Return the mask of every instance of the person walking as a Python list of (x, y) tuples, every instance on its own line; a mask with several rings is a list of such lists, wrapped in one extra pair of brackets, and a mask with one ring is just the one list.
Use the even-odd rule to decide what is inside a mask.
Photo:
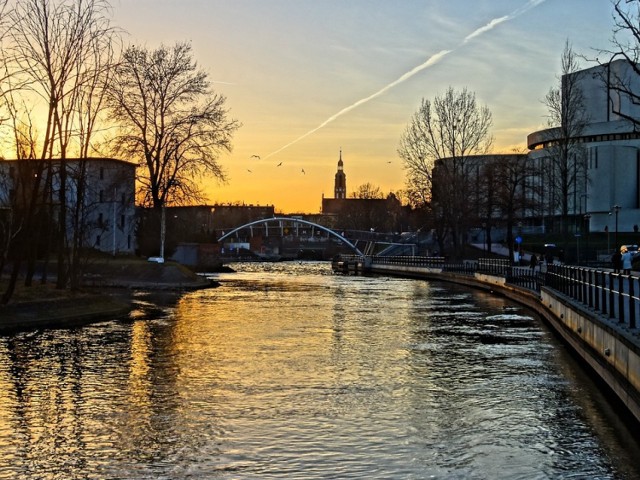
[(632, 257), (626, 246), (622, 246), (621, 249), (621, 260), (623, 272), (623, 274), (628, 275), (630, 275), (631, 271), (632, 263)]
[(535, 271), (537, 264), (538, 260), (536, 254), (532, 253), (530, 256), (530, 269), (533, 271)]

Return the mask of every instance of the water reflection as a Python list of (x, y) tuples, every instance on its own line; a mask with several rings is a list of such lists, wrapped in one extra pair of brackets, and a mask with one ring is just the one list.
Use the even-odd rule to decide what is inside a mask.
[(242, 265), (240, 273), (220, 275), (221, 287), (176, 297), (142, 295), (133, 321), (109, 322), (77, 329), (0, 337), (0, 478), (567, 478), (637, 478), (638, 442), (550, 333), (529, 313), (499, 297), (443, 284), (398, 279), (332, 276), (327, 264)]

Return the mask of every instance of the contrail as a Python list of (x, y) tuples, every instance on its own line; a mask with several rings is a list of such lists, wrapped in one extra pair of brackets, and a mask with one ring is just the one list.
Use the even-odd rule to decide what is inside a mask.
[(420, 71), (429, 67), (436, 63), (450, 52), (449, 50), (444, 50), (433, 55), (425, 62), (409, 71), (393, 82), (367, 97), (363, 98), (352, 104), (344, 108), (329, 118), (313, 129), (268, 155), (264, 158), (268, 158), (278, 153), (319, 130), (339, 117), (361, 105), (381, 95), (388, 90), (408, 79)]
[(547, 0), (529, 0), (528, 3), (512, 12), (511, 14), (493, 19), (486, 24), (467, 35), (458, 47), (451, 50), (443, 50), (431, 56), (426, 61), (412, 69), (374, 93), (342, 109), (327, 119), (319, 125), (306, 133), (264, 157), (265, 159), (277, 154), (321, 129), (338, 118), (361, 105), (383, 94), (390, 89), (402, 83), (422, 71), (436, 64), (450, 53), (456, 50), (463, 45), (503, 23), (512, 20), (516, 18), (546, 1)]

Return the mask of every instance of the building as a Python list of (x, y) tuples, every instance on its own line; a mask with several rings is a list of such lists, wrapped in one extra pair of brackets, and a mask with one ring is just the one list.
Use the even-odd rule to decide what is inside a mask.
[(342, 156), (342, 152), (340, 149), (340, 152), (337, 171), (335, 175), (334, 190), (334, 199), (344, 199), (347, 197), (346, 182), (346, 175), (344, 172)]
[[(78, 235), (81, 245), (114, 254), (121, 253), (132, 253), (135, 248), (135, 164), (111, 158), (72, 158), (64, 161), (56, 160), (50, 162), (39, 160), (0, 160), (0, 206), (4, 209), (19, 211), (29, 199), (32, 192), (36, 191), (35, 199), (39, 205), (53, 208), (55, 212), (59, 211), (61, 195), (61, 176), (63, 166), (66, 174), (65, 188), (65, 196), (67, 208), (67, 223), (66, 227), (68, 240)], [(57, 212), (53, 216), (57, 221)]]
[(334, 181), (334, 198), (322, 198), (322, 220), (318, 222), (335, 229), (344, 230), (354, 230), (387, 232), (402, 231), (402, 225), (407, 223), (404, 217), (404, 213), (400, 201), (392, 193), (386, 198), (347, 198), (346, 188), (346, 175), (344, 171), (344, 164), (341, 149)]
[[(587, 122), (575, 142), (582, 147), (584, 167), (570, 198), (571, 212), (576, 218), (576, 223), (581, 224), (590, 231), (613, 231), (617, 225), (618, 231), (629, 232), (637, 230), (640, 219), (640, 134), (639, 130), (640, 114), (640, 103), (635, 96), (628, 94), (626, 90), (640, 93), (640, 76), (633, 71), (633, 66), (625, 60), (617, 60), (600, 65), (571, 74), (582, 91)], [(536, 162), (542, 172), (547, 167), (554, 147), (559, 141), (560, 128), (552, 128), (531, 133), (527, 139), (530, 161)]]

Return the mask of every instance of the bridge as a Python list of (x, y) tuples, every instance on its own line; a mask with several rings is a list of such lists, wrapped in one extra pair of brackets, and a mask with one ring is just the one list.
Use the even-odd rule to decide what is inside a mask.
[(279, 229), (280, 236), (284, 236), (288, 224), (297, 229), (298, 225), (302, 225), (312, 227), (312, 229), (317, 229), (326, 233), (331, 237), (333, 237), (346, 245), (359, 257), (364, 257), (364, 255), (356, 245), (342, 235), (326, 227), (310, 221), (289, 217), (272, 217), (253, 221), (237, 227), (218, 238), (219, 243), (226, 239), (231, 238), (236, 234), (241, 231), (248, 228), (251, 232), (251, 236), (253, 236), (253, 228), (257, 226), (265, 226), (265, 237), (269, 236), (268, 224), (275, 224)]

